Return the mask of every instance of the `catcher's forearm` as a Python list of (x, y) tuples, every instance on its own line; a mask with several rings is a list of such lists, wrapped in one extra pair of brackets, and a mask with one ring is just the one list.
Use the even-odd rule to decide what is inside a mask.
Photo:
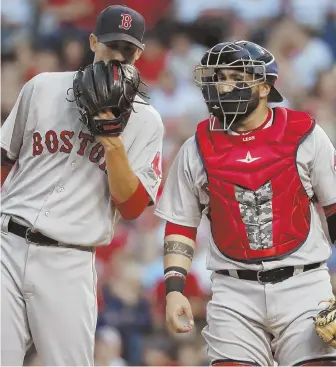
[(194, 253), (195, 245), (195, 241), (185, 236), (176, 234), (171, 234), (165, 237), (164, 250), (164, 267), (166, 291), (166, 295), (171, 292), (176, 291), (182, 293), (184, 288), (187, 275), (190, 269)]
[(117, 203), (121, 203), (126, 201), (134, 194), (138, 187), (139, 183), (139, 179), (134, 173), (131, 168), (123, 145), (121, 144), (111, 149), (105, 149), (106, 170), (107, 170), (110, 193), (113, 198)]

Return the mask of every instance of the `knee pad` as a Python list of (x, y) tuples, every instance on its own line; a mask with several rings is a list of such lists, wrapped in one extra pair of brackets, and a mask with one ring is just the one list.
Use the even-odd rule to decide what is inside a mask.
[(307, 367), (312, 366), (310, 367), (317, 366), (336, 366), (336, 357), (326, 357), (322, 358), (314, 359), (311, 360), (303, 361), (294, 365), (294, 366)]
[(210, 366), (230, 366), (245, 367), (259, 366), (259, 365), (254, 363), (254, 362), (245, 361), (241, 361), (228, 359), (222, 359), (220, 360), (215, 360), (211, 362)]

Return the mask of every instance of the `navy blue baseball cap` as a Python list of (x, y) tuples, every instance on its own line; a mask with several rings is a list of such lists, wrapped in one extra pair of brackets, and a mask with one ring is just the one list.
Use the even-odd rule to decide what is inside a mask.
[(143, 16), (136, 11), (123, 5), (114, 5), (106, 8), (99, 14), (95, 26), (94, 33), (99, 42), (106, 44), (116, 41), (128, 41), (143, 50), (143, 41), (145, 30), (145, 21)]

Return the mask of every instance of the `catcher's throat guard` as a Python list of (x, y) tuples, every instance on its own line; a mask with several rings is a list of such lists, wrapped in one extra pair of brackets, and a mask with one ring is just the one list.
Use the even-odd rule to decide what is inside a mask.
[[(73, 83), (74, 95), (83, 122), (88, 128), (92, 135), (100, 135), (119, 136), (122, 132), (127, 124), (133, 109), (133, 105), (136, 94), (139, 93), (140, 77), (138, 70), (132, 65), (113, 60), (106, 63), (102, 61), (87, 66), (83, 69), (80, 69), (75, 75)], [(114, 117), (110, 119), (103, 119), (99, 117), (99, 112), (111, 111)]]

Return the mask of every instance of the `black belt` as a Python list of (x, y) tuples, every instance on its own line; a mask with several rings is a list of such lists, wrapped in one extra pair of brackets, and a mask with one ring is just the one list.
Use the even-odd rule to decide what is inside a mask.
[[(262, 284), (272, 283), (272, 284), (276, 283), (281, 282), (293, 276), (295, 270), (294, 266), (287, 266), (289, 267), (284, 267), (266, 271), (239, 270), (237, 270), (237, 274), (239, 279), (247, 280), (252, 281), (257, 281)], [(314, 269), (319, 267), (323, 264), (321, 263), (315, 263), (303, 266), (303, 272)], [(230, 276), (229, 270), (219, 270), (215, 272), (222, 275)]]
[(8, 223), (8, 231), (16, 235), (26, 239), (27, 242), (42, 246), (49, 246), (75, 249), (88, 252), (94, 252), (95, 248), (93, 246), (87, 247), (89, 246), (70, 245), (66, 244), (62, 244), (44, 235), (39, 232), (32, 232), (30, 228), (17, 223), (10, 219)]

